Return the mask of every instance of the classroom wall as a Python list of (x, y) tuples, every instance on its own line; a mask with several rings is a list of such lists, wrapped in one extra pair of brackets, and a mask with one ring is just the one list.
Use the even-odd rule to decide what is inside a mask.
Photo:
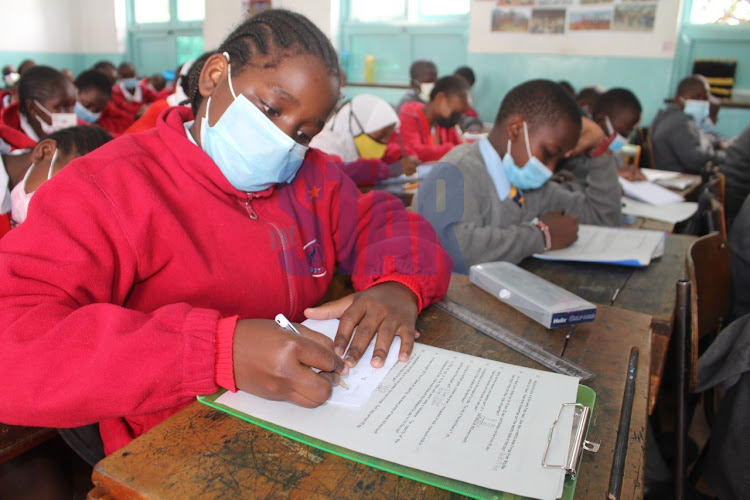
[(24, 59), (30, 58), (41, 64), (46, 64), (58, 68), (71, 68), (76, 74), (100, 59), (108, 59), (118, 62), (125, 56), (119, 51), (114, 21), (114, 2), (99, 0), (0, 0), (0, 8), (5, 22), (0, 33), (0, 65), (9, 64), (17, 65)]

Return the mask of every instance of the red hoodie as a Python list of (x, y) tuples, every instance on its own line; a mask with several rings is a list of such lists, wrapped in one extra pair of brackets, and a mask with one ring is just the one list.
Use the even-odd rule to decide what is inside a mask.
[(154, 101), (156, 95), (147, 85), (141, 81), (137, 84), (141, 92), (141, 98), (137, 101), (123, 90), (123, 86), (120, 82), (112, 87), (112, 91), (111, 102), (120, 109), (134, 116), (138, 113), (143, 106)]
[(33, 148), (37, 142), (26, 134), (21, 127), (20, 114), (20, 106), (17, 100), (1, 110), (0, 115), (0, 138), (10, 145), (14, 149), (22, 149)]
[(463, 142), (455, 128), (445, 128), (435, 125), (437, 141), (433, 138), (430, 125), (423, 111), (425, 104), (418, 101), (412, 101), (402, 105), (399, 112), (400, 126), (400, 139), (396, 133), (391, 136), (386, 154), (383, 159), (387, 161), (393, 161), (397, 158), (392, 154), (400, 151), (402, 142), (405, 155), (415, 155), (421, 162), (435, 161), (439, 160), (455, 146)]
[(79, 426), (99, 421), (106, 453), (111, 453), (194, 400), (196, 395), (216, 392), (220, 384), (233, 390), (232, 336), (237, 318), (272, 318), (280, 311), (296, 322), (303, 319), (303, 310), (322, 299), (336, 267), (351, 274), (357, 291), (383, 281), (398, 281), (417, 293), (420, 309), (442, 297), (447, 290), (452, 263), (428, 222), (385, 193), (360, 194), (354, 184), (320, 152), (311, 149), (294, 181), (251, 195), (234, 189), (209, 157), (187, 138), (183, 122), (190, 118), (190, 110), (175, 107), (162, 115), (155, 130), (122, 137), (71, 163), (34, 193), (26, 222), (0, 239), (0, 367), (0, 421), (10, 424), (59, 427)]

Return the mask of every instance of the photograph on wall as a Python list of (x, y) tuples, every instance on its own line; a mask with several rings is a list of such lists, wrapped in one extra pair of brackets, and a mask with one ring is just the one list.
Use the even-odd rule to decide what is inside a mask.
[(568, 29), (571, 31), (604, 30), (609, 30), (611, 25), (612, 10), (592, 10), (576, 11), (572, 10), (569, 12)]
[(491, 30), (494, 32), (504, 32), (527, 33), (529, 30), (529, 25), (530, 13), (528, 9), (494, 9), (492, 13)]
[(542, 7), (555, 6), (567, 6), (573, 4), (573, 0), (537, 0), (537, 5)]
[(534, 8), (532, 12), (529, 29), (530, 33), (537, 34), (562, 34), (565, 30), (565, 9), (538, 9)]
[(535, 0), (498, 0), (497, 3), (498, 6), (531, 6), (535, 5)]
[(634, 5), (619, 4), (615, 6), (612, 26), (612, 30), (621, 31), (633, 31), (644, 32), (653, 31), (655, 22), (656, 4), (644, 4)]

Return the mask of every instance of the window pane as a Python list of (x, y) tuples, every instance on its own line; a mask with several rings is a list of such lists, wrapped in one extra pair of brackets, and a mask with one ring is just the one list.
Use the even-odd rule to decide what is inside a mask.
[(170, 20), (169, 0), (134, 0), (135, 22), (136, 24), (147, 23), (154, 23), (169, 22)]
[(451, 16), (466, 15), (470, 12), (470, 0), (420, 0), (419, 5), (419, 17), (426, 17)]
[(406, 18), (406, 6), (407, 0), (351, 0), (350, 5), (350, 20), (369, 22), (378, 21), (383, 21), (402, 20)]
[(714, 23), (734, 25), (743, 23), (750, 22), (750, 0), (693, 0), (690, 21), (694, 24), (710, 24)]
[(177, 16), (179, 21), (202, 21), (205, 16), (205, 0), (177, 0)]
[(176, 51), (177, 63), (181, 64), (191, 59), (194, 59), (200, 56), (204, 51), (204, 41), (202, 35), (197, 35), (193, 36), (178, 36), (176, 39)]

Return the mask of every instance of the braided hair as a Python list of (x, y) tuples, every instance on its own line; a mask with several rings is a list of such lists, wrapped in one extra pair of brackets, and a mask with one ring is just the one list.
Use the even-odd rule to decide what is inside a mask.
[(62, 151), (66, 156), (75, 153), (81, 156), (89, 153), (99, 147), (112, 140), (112, 136), (100, 127), (93, 125), (86, 125), (66, 128), (52, 133), (46, 138), (54, 140), (57, 144), (57, 148)]
[[(238, 26), (224, 41), (218, 49), (217, 53), (228, 52), (233, 71), (238, 74), (248, 66), (256, 68), (274, 68), (285, 58), (298, 55), (309, 55), (319, 58), (331, 75), (340, 80), (338, 57), (328, 38), (309, 19), (297, 13), (281, 9), (270, 9), (251, 17)], [(201, 72), (191, 71), (189, 85), (191, 91), (189, 95), (194, 114), (200, 105), (201, 99), (198, 82)]]

